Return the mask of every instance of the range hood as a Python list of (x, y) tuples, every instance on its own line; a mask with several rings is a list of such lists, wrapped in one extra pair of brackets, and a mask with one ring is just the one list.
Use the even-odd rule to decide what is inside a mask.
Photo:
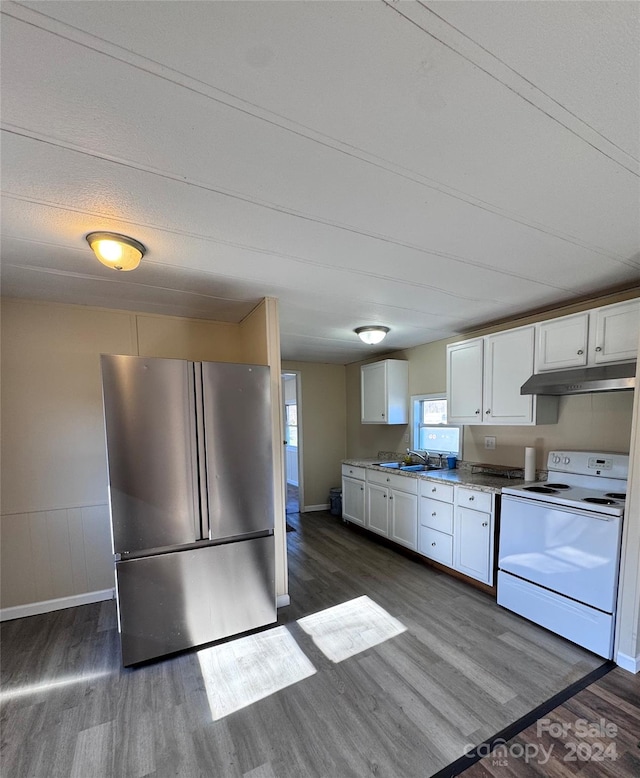
[(521, 386), (520, 395), (570, 395), (595, 392), (630, 390), (635, 389), (636, 362), (624, 363), (534, 374)]

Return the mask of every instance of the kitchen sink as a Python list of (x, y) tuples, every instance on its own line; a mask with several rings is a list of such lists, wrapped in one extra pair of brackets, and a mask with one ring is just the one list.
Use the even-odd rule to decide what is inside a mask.
[(405, 465), (395, 462), (383, 462), (381, 463), (375, 463), (377, 466), (409, 472), (420, 472), (445, 469), (437, 465), (431, 465), (419, 464)]

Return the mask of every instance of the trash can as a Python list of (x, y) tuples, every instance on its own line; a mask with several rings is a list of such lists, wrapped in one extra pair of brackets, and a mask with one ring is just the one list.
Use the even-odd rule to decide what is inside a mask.
[(342, 516), (342, 490), (340, 487), (330, 488), (329, 500), (330, 506), (330, 513), (333, 515)]

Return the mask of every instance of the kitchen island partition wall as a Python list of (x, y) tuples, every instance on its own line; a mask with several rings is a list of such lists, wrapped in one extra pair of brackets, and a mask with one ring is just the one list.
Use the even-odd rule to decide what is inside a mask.
[(101, 357), (116, 590), (123, 662), (126, 666), (276, 622), (274, 543), (273, 471), (269, 367), (264, 366), (105, 355)]

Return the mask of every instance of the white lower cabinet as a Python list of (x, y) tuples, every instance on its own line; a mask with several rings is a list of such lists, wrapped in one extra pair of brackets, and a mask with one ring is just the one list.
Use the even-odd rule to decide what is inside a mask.
[(463, 487), (456, 487), (454, 518), (454, 544), (453, 567), (460, 572), (489, 585), (493, 585), (495, 518), (495, 494), (484, 492)]
[(426, 557), (488, 585), (493, 585), (495, 514), (495, 494), (477, 489), (375, 470), (343, 465), (343, 517)]
[(366, 527), (372, 531), (388, 537), (389, 533), (389, 488), (377, 484), (367, 483), (367, 498)]
[(342, 483), (342, 506), (343, 518), (365, 527), (365, 482), (348, 477), (343, 476)]
[(413, 550), (417, 549), (417, 507), (418, 495), (392, 489), (389, 496), (390, 522), (390, 532), (389, 536), (391, 540)]
[(493, 585), (494, 531), (495, 496), (491, 493), (460, 486), (443, 485), (423, 480), (420, 486), (419, 527), (418, 551), (433, 560), (489, 585)]

